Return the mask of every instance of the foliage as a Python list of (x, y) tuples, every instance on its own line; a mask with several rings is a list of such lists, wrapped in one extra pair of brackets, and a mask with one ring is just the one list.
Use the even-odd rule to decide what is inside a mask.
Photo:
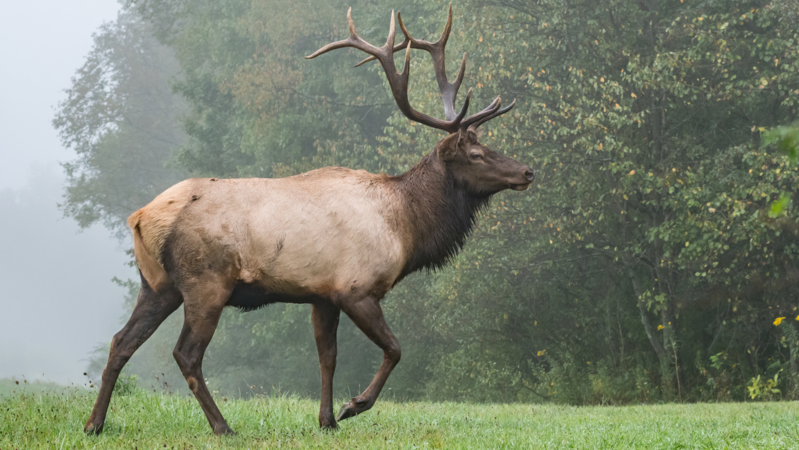
[(125, 222), (127, 216), (150, 201), (155, 195), (184, 177), (185, 172), (177, 168), (166, 168), (165, 164), (176, 147), (181, 145), (185, 138), (178, 119), (186, 109), (184, 100), (172, 94), (169, 81), (175, 77), (179, 69), (171, 49), (158, 43), (151, 35), (149, 26), (134, 13), (123, 10), (116, 21), (103, 25), (94, 36), (94, 47), (72, 81), (72, 87), (66, 90), (67, 98), (59, 104), (53, 123), (64, 145), (77, 153), (78, 159), (63, 164), (67, 177), (68, 186), (61, 206), (66, 216), (73, 218), (84, 228), (100, 220), (120, 237), (127, 234)]
[(750, 380), (751, 385), (747, 387), (751, 399), (756, 400), (769, 399), (781, 393), (781, 391), (775, 387), (779, 385), (778, 376), (779, 378), (779, 372), (771, 379), (767, 379), (761, 382), (761, 374)]
[[(764, 135), (763, 143), (768, 144), (776, 144), (777, 148), (788, 156), (791, 164), (795, 164), (799, 155), (799, 123), (791, 127), (783, 126), (768, 130)], [(783, 192), (778, 199), (771, 204), (769, 215), (772, 218), (777, 218), (788, 208), (791, 202), (791, 197), (787, 192)]]
[[(513, 92), (520, 100), (515, 114), (506, 115), (491, 144), (511, 144), (514, 152), (533, 159), (540, 168), (536, 192), (518, 201), (508, 194), (478, 231), (477, 238), (464, 256), (469, 275), (452, 271), (452, 288), (468, 277), (486, 286), (480, 293), (461, 285), (457, 309), (468, 312), (475, 324), (466, 335), (479, 342), (490, 336), (502, 345), (483, 344), (471, 356), (475, 364), (517, 368), (524, 381), (558, 400), (574, 403), (649, 401), (660, 399), (706, 398), (705, 358), (721, 349), (735, 348), (738, 384), (726, 398), (743, 399), (743, 383), (777, 358), (795, 365), (790, 355), (779, 355), (780, 331), (769, 326), (775, 317), (796, 309), (793, 291), (795, 214), (778, 221), (768, 221), (763, 208), (782, 191), (796, 190), (796, 169), (760, 149), (759, 131), (796, 118), (797, 60), (795, 28), (785, 26), (780, 15), (758, 3), (708, 2), (699, 5), (653, 2), (647, 5), (622, 2), (607, 4), (579, 3), (566, 8), (559, 2), (509, 2), (496, 9), (480, 9), (480, 41), (488, 45), (481, 65), (496, 78), (481, 80), (491, 92)], [(584, 381), (598, 378), (603, 368), (615, 368), (613, 395), (604, 393), (611, 383), (598, 383), (595, 397)], [(516, 353), (526, 350), (528, 361), (540, 361), (546, 373), (520, 363)], [(521, 78), (510, 75), (512, 67), (526, 72)], [(463, 373), (454, 366), (451, 376)]]
[(120, 375), (114, 387), (113, 394), (120, 396), (124, 396), (133, 394), (136, 390), (138, 386), (138, 375), (128, 375), (123, 371)]
[[(469, 55), (464, 87), (474, 87), (473, 105), (486, 105), (494, 95), (517, 99), (517, 108), (488, 124), (482, 142), (537, 169), (536, 187), (523, 194), (512, 192), (496, 195), (460, 256), (439, 274), (417, 274), (403, 281), (383, 301), (388, 320), (403, 346), (403, 359), (386, 386), (397, 398), (497, 402), (552, 402), (592, 404), (746, 400), (752, 380), (773, 380), (785, 400), (799, 396), (799, 353), (796, 255), (799, 212), (780, 199), (794, 196), (799, 172), (789, 156), (772, 151), (794, 133), (787, 126), (799, 118), (799, 37), (795, 2), (713, 0), (704, 2), (565, 2), (561, 0), (480, 2), (468, 0), (456, 6), (447, 67), (455, 68), (463, 51)], [(142, 54), (168, 49), (178, 66), (151, 84), (164, 92), (168, 80), (187, 109), (180, 123), (187, 140), (160, 146), (152, 158), (104, 141), (125, 131), (116, 113), (80, 113), (103, 126), (63, 125), (80, 102), (66, 102), (56, 122), (65, 140), (82, 154), (141, 155), (131, 168), (172, 160), (180, 169), (197, 176), (286, 176), (329, 164), (396, 174), (408, 169), (441, 138), (440, 133), (410, 122), (396, 110), (377, 64), (351, 69), (360, 55), (342, 53), (307, 61), (302, 58), (326, 43), (346, 36), (345, 3), (144, 0), (129, 3), (117, 24), (106, 28), (108, 41), (98, 40), (94, 56), (131, 29), (136, 42), (161, 41)], [(221, 393), (247, 393), (276, 386), (305, 395), (316, 395), (319, 375), (307, 306), (275, 305), (246, 315), (226, 311), (204, 361), (209, 385)], [(85, 158), (79, 167), (94, 178), (71, 177), (66, 212), (85, 224), (102, 216), (119, 225), (128, 211), (110, 209), (109, 204), (141, 205), (158, 192), (159, 183), (86, 184), (82, 180), (112, 180), (120, 167)], [(364, 39), (380, 44), (386, 36), (389, 8), (399, 9), (412, 34), (432, 40), (441, 32), (446, 5), (443, 1), (353, 3), (354, 20)], [(345, 319), (339, 332), (338, 394), (360, 391), (380, 362), (380, 352)], [(180, 324), (179, 310), (133, 358), (130, 370), (149, 380), (157, 374), (183, 386), (170, 355)], [(413, 50), (410, 98), (415, 108), (440, 117), (441, 109), (428, 56)], [(103, 99), (103, 83), (90, 83), (89, 75), (117, 60), (90, 58), (71, 92)], [(158, 123), (175, 127), (177, 114), (168, 113)], [(119, 201), (107, 201), (107, 192), (121, 192)], [(118, 96), (123, 107), (137, 96)], [(131, 142), (146, 138), (130, 134)]]
[(799, 124), (795, 124), (792, 126), (781, 126), (767, 131), (764, 135), (763, 143), (768, 144), (774, 143), (783, 153), (787, 154), (791, 162), (792, 163), (796, 163), (799, 156)]

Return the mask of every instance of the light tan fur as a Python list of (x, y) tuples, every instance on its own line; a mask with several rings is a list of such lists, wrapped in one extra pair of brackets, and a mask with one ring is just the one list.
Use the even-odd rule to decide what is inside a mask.
[[(326, 168), (283, 179), (197, 179), (187, 180), (171, 188), (130, 217), (129, 223), (134, 230), (134, 249), (141, 272), (155, 290), (167, 281), (161, 257), (166, 240), (171, 234), (176, 243), (170, 251), (180, 252), (181, 270), (195, 274), (213, 266), (230, 280), (261, 285), (267, 291), (299, 296), (314, 295), (332, 298), (361, 293), (382, 296), (392, 285), (402, 270), (406, 252), (397, 227), (397, 200), (385, 184), (385, 176), (341, 168)], [(137, 230), (141, 234), (140, 245), (136, 245)]]
[(161, 251), (170, 232), (172, 224), (179, 213), (187, 204), (186, 193), (190, 190), (191, 180), (187, 180), (173, 186), (159, 195), (149, 204), (133, 213), (128, 219), (128, 224), (132, 230), (134, 245), (134, 251), (138, 267), (154, 291), (158, 292), (171, 282), (164, 268), (161, 259)]

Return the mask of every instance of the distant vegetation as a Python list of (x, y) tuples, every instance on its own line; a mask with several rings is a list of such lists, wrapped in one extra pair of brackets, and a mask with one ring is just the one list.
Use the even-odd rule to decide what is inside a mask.
[(55, 383), (38, 380), (29, 382), (25, 379), (8, 378), (0, 379), (0, 397), (9, 397), (21, 395), (29, 395), (45, 393), (51, 394), (64, 391), (67, 387)]
[[(531, 165), (539, 174), (531, 191), (496, 195), (459, 259), (438, 274), (418, 274), (403, 281), (383, 301), (388, 320), (403, 346), (403, 358), (387, 385), (395, 399), (491, 402), (553, 402), (578, 405), (798, 399), (799, 395), (799, 210), (790, 204), (799, 186), (799, 171), (790, 158), (762, 138), (767, 131), (795, 123), (799, 116), (799, 15), (796, 2), (758, 0), (567, 2), (561, 0), (484, 2), (468, 0), (454, 4), (455, 21), (447, 67), (453, 74), (464, 51), (469, 57), (461, 98), (473, 86), (477, 105), (500, 93), (506, 102), (516, 97), (517, 108), (488, 125), (485, 144)], [(97, 31), (95, 46), (56, 114), (55, 127), (79, 157), (65, 166), (69, 177), (63, 212), (85, 226), (99, 220), (124, 237), (124, 218), (177, 180), (190, 176), (281, 177), (332, 164), (393, 174), (407, 170), (439, 140), (439, 133), (409, 122), (396, 109), (375, 64), (354, 69), (360, 55), (344, 53), (308, 61), (302, 58), (326, 43), (347, 36), (346, 11), (350, 5), (362, 36), (376, 44), (384, 42), (391, 9), (399, 10), (413, 36), (432, 40), (440, 34), (448, 3), (441, 1), (212, 1), (142, 0), (127, 2), (117, 20)], [(272, 389), (317, 396), (319, 377), (308, 307), (275, 304), (253, 313), (226, 312), (205, 358), (207, 383), (222, 396)], [(170, 354), (182, 323), (180, 309), (132, 360), (127, 372), (139, 375), (139, 383), (186, 386)], [(338, 396), (356, 392), (366, 385), (381, 359), (381, 353), (346, 320), (339, 332)], [(442, 116), (428, 57), (413, 52), (411, 101), (418, 110)], [(102, 349), (92, 362), (90, 374), (96, 381), (105, 362)], [(129, 307), (135, 301), (138, 280), (127, 281)], [(708, 419), (705, 407), (695, 407), (697, 423)]]

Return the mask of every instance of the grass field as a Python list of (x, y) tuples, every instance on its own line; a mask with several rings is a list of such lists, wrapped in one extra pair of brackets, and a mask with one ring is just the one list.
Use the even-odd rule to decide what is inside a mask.
[(36, 393), (45, 393), (66, 390), (67, 388), (55, 383), (37, 380), (33, 381), (29, 381), (25, 379), (16, 380), (15, 378), (5, 378), (0, 380), (0, 400), (4, 397), (14, 395), (18, 392), (23, 392), (31, 394)]
[(219, 437), (213, 435), (196, 401), (189, 397), (153, 393), (140, 390), (128, 395), (114, 397), (103, 434), (98, 437), (85, 436), (81, 430), (94, 402), (94, 393), (72, 388), (50, 393), (28, 392), (24, 387), (0, 398), (0, 449), (65, 448), (129, 449), (198, 448), (420, 448), (534, 448), (667, 449), (706, 448), (799, 449), (799, 402), (769, 403), (672, 405), (621, 407), (570, 407), (549, 405), (428, 403), (399, 403), (380, 400), (371, 411), (342, 423), (338, 432), (325, 432), (317, 428), (317, 401), (281, 396), (239, 400), (218, 398), (220, 407), (237, 436)]

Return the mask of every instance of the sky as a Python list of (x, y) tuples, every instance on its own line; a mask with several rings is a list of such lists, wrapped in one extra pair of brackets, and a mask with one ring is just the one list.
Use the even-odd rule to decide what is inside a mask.
[(26, 183), (29, 169), (34, 162), (46, 163), (74, 159), (74, 154), (61, 146), (57, 134), (50, 124), (58, 101), (66, 98), (62, 91), (69, 87), (71, 77), (82, 64), (92, 45), (92, 33), (104, 22), (113, 20), (120, 8), (116, 0), (74, 0), (70, 1), (44, 0), (29, 0), (22, 2), (6, 2), (0, 15), (0, 60), (3, 68), (0, 72), (0, 124), (3, 138), (0, 148), (0, 188), (21, 187)]
[(65, 98), (64, 90), (92, 47), (92, 33), (103, 23), (115, 19), (119, 6), (115, 0), (30, 1), (6, 3), (0, 16), (0, 87), (0, 203), (0, 371), (0, 378), (11, 377), (82, 383), (88, 355), (96, 346), (106, 344), (121, 326), (123, 290), (110, 281), (114, 276), (125, 279), (136, 274), (126, 265), (125, 242), (118, 242), (102, 225), (81, 231), (74, 221), (64, 217), (57, 205), (63, 192), (64, 176), (59, 163), (74, 159), (77, 155), (62, 146), (51, 122), (58, 102)]

